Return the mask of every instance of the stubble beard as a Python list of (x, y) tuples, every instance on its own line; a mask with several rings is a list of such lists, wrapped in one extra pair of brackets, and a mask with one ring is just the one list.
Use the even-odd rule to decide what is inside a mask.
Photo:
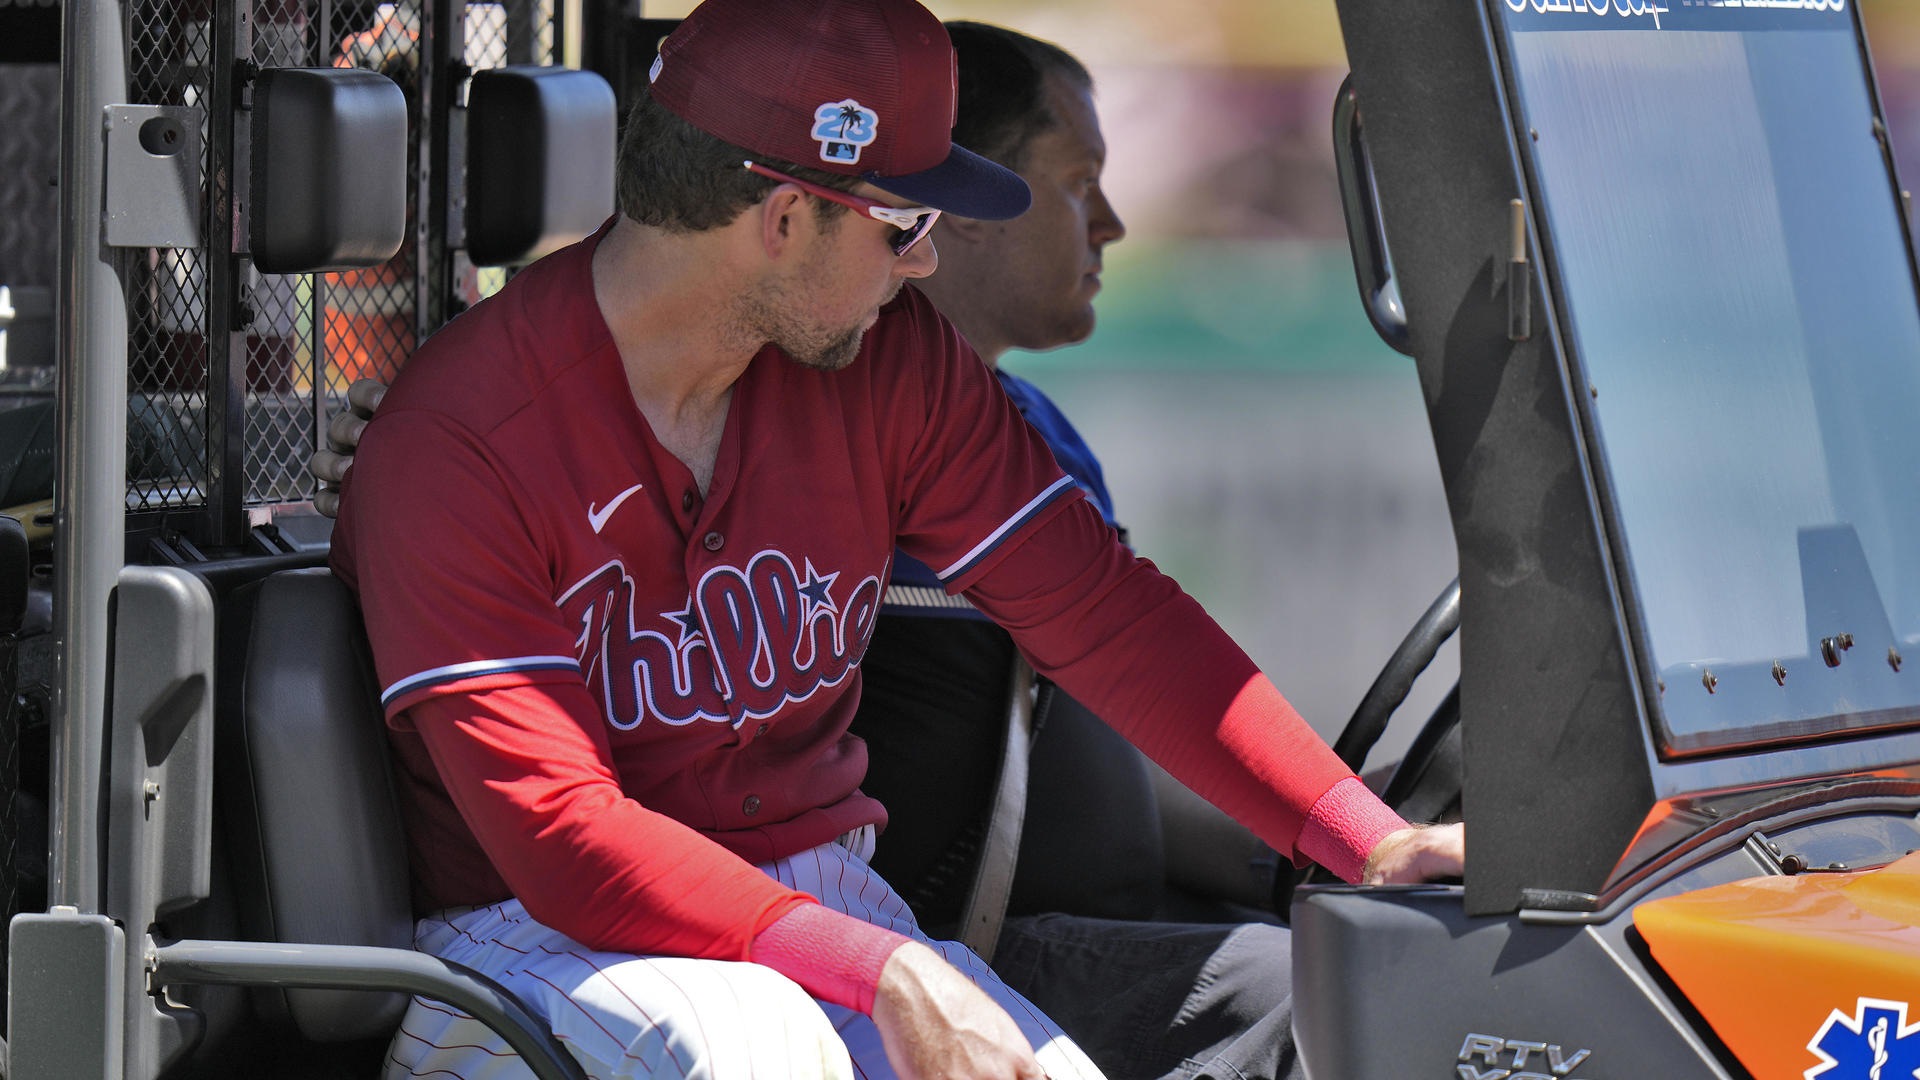
[(857, 357), (864, 338), (864, 327), (855, 327), (840, 337), (814, 349), (775, 341), (777, 345), (800, 366), (813, 370), (832, 372), (840, 371), (851, 365)]
[[(792, 290), (775, 284), (761, 295), (743, 300), (741, 310), (736, 317), (738, 324), (756, 340), (773, 344), (800, 366), (811, 370), (837, 372), (850, 366), (858, 358), (867, 328), (862, 324), (836, 329), (809, 322), (805, 316), (805, 304)], [(896, 278), (880, 307), (891, 301), (905, 282)]]

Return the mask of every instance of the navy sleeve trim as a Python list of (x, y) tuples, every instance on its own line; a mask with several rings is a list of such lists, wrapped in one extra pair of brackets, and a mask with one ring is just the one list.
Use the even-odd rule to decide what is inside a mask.
[(945, 582), (963, 576), (986, 559), (1009, 538), (1040, 515), (1047, 507), (1060, 499), (1077, 491), (1077, 485), (1071, 477), (1062, 476), (1023, 507), (1006, 520), (959, 560), (936, 574), (940, 581)]
[(570, 656), (526, 656), (467, 662), (430, 669), (399, 680), (382, 692), (381, 699), (383, 707), (388, 707), (400, 697), (441, 684), (494, 675), (549, 670), (562, 670), (580, 673), (579, 661)]

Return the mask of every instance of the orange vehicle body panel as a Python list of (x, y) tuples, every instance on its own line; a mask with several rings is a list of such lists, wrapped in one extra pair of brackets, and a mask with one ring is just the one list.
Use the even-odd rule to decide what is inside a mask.
[(1878, 870), (1756, 878), (1640, 904), (1633, 919), (1656, 961), (1756, 1080), (1796, 1080), (1825, 1071), (1825, 1061), (1809, 1047), (1835, 1013), (1850, 1024), (1861, 998), (1908, 1005), (1920, 1014), (1920, 854), (1912, 854)]

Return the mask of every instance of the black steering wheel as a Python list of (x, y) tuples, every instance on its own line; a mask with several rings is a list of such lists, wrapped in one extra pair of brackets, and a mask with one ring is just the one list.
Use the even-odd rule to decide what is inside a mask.
[[(1361, 700), (1332, 748), (1357, 773), (1418, 677), (1428, 668), (1441, 646), (1457, 630), (1460, 619), (1460, 589), (1457, 577), (1443, 590), (1394, 651)], [(1381, 798), (1409, 822), (1434, 821), (1457, 811), (1461, 774), (1459, 686), (1457, 680), (1397, 765)], [(1295, 887), (1311, 879), (1318, 868), (1276, 874), (1273, 894), (1273, 911), (1286, 917)]]

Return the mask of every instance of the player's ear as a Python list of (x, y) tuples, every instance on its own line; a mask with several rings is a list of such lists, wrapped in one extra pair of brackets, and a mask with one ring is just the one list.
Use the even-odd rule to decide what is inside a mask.
[(810, 213), (804, 191), (792, 184), (780, 184), (771, 190), (759, 207), (762, 245), (766, 255), (772, 259), (779, 259), (792, 248), (801, 229), (812, 227), (811, 217), (803, 226), (801, 217)]

